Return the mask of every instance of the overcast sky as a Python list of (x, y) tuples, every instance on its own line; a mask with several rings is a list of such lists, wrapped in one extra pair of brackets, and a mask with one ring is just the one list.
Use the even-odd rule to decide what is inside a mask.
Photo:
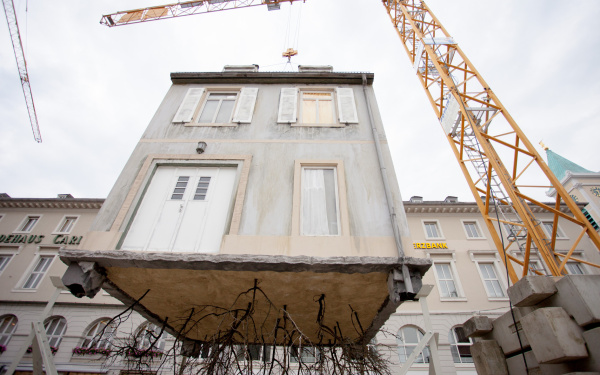
[[(300, 54), (292, 59), (292, 65), (332, 65), (335, 71), (366, 71), (375, 73), (374, 85), (404, 200), (419, 194), (427, 200), (440, 200), (451, 194), (464, 201), (474, 201), (432, 110), (380, 0), (309, 0), (305, 3), (283, 4), (280, 11), (268, 12), (264, 6), (112, 28), (98, 24), (102, 14), (164, 3), (160, 0), (67, 0), (61, 1), (15, 0), (43, 142), (34, 142), (6, 24), (0, 27), (0, 190), (14, 197), (54, 197), (60, 193), (70, 193), (76, 197), (105, 198), (170, 85), (169, 73), (220, 71), (225, 64), (259, 64), (262, 71), (291, 70), (280, 55), (287, 47), (296, 47)], [(427, 2), (533, 143), (543, 140), (552, 150), (593, 171), (600, 170), (598, 147), (600, 136), (600, 1), (582, 0), (572, 7), (559, 0), (500, 1), (462, 0), (432, 0)], [(293, 36), (299, 23), (297, 44), (285, 41), (289, 23)]]

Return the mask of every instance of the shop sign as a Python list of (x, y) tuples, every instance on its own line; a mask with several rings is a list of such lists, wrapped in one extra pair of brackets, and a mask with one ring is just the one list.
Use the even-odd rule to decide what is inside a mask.
[(425, 243), (413, 243), (414, 248), (417, 249), (448, 249), (448, 247), (446, 243), (432, 243), (429, 242)]
[[(44, 235), (29, 235), (11, 234), (9, 235), (0, 235), (0, 243), (19, 244), (39, 244), (43, 241), (46, 236)], [(83, 237), (84, 236), (71, 236), (59, 234), (54, 236), (52, 240), (52, 244), (73, 245), (79, 245)]]

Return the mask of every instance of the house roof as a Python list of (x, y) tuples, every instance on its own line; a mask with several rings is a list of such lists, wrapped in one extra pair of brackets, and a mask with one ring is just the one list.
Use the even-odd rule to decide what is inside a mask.
[(559, 181), (562, 181), (568, 170), (572, 173), (594, 173), (594, 172), (582, 167), (579, 165), (557, 154), (549, 149), (546, 149), (546, 153), (547, 157), (548, 165), (552, 171)]

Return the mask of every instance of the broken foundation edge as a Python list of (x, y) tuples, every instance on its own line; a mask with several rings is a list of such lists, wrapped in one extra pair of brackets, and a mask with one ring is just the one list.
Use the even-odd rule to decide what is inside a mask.
[(134, 309), (150, 322), (162, 327), (167, 332), (183, 342), (184, 353), (193, 355), (203, 342), (181, 337), (178, 331), (165, 322), (139, 302), (106, 278), (105, 269), (111, 267), (186, 270), (250, 271), (301, 272), (326, 273), (331, 272), (352, 274), (357, 273), (387, 273), (387, 286), (389, 294), (382, 303), (375, 317), (357, 343), (366, 345), (389, 318), (404, 301), (414, 300), (422, 285), (422, 278), (431, 265), (431, 260), (422, 258), (404, 257), (330, 257), (326, 258), (303, 256), (279, 256), (183, 253), (164, 253), (121, 251), (95, 251), (64, 249), (59, 251), (59, 257), (69, 267), (63, 276), (63, 282), (73, 295), (80, 298), (84, 296), (92, 298), (101, 288), (127, 306), (134, 305)]

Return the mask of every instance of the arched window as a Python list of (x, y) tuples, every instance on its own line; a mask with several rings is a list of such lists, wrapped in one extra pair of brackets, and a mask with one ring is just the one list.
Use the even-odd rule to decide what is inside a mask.
[(67, 327), (67, 323), (65, 318), (60, 316), (54, 316), (47, 319), (44, 324), (46, 330), (46, 334), (48, 338), (50, 346), (58, 348), (61, 342)]
[(161, 328), (151, 323), (143, 323), (136, 333), (137, 338), (138, 348), (141, 349), (147, 349), (154, 344), (151, 350), (163, 351), (165, 346), (164, 334), (161, 335)]
[[(423, 333), (417, 328), (413, 326), (405, 326), (399, 330), (397, 339), (398, 343), (398, 351), (400, 362), (404, 363), (417, 346), (419, 342), (423, 337)], [(428, 345), (423, 349), (423, 352), (418, 355), (413, 363), (429, 363), (430, 354)]]
[(15, 315), (5, 315), (0, 318), (0, 345), (7, 346), (12, 336), (15, 331), (17, 326), (18, 320)]
[(95, 348), (96, 349), (108, 349), (115, 329), (114, 324), (109, 325), (110, 319), (108, 318), (103, 318), (91, 326), (87, 332), (84, 340), (81, 346), (84, 348), (89, 349)]
[(449, 333), (449, 341), (451, 345), (451, 352), (455, 363), (473, 363), (471, 351), (472, 340), (466, 336), (462, 327), (458, 326), (451, 329)]

